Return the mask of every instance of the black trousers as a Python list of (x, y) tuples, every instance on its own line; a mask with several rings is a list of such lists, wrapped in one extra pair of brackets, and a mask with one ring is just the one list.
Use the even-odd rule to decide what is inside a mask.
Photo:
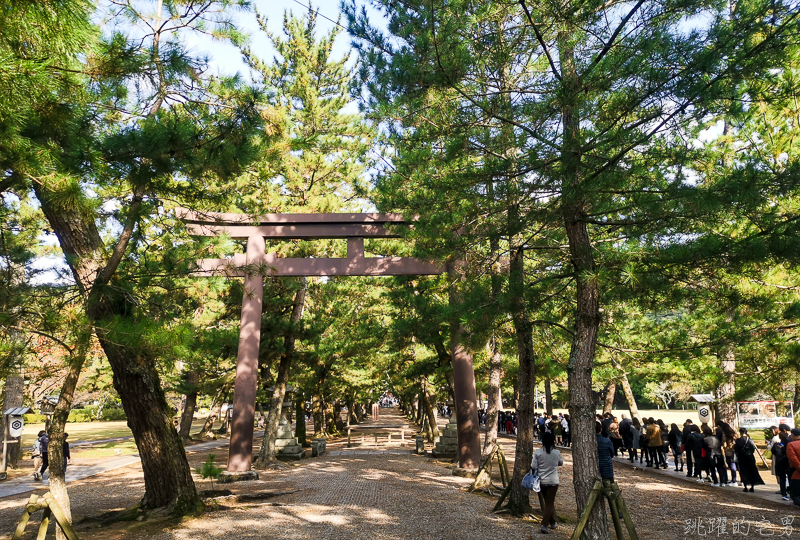
[(791, 498), (795, 505), (800, 506), (800, 480), (790, 479), (789, 492)]
[(49, 458), (48, 460), (49, 453), (42, 453), (41, 455), (42, 461), (42, 465), (40, 471), (39, 471), (41, 475), (43, 475), (49, 464)]
[(555, 524), (555, 515), (554, 502), (559, 485), (541, 485), (541, 492), (544, 502), (543, 515), (541, 525), (546, 526)]

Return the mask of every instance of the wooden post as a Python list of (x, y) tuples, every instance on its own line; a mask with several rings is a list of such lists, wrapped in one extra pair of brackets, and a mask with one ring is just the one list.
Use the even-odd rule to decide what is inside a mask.
[(503, 502), (510, 492), (511, 488), (510, 482), (501, 495), (493, 509), (492, 512), (495, 512), (499, 510), (502, 505)]
[(577, 524), (572, 535), (571, 540), (579, 540), (580, 537), (588, 521), (589, 516), (594, 505), (598, 497), (602, 492), (602, 484), (598, 479), (595, 483)]
[(24, 533), (24, 530), (30, 518), (31, 514), (30, 508), (37, 503), (39, 496), (33, 493), (30, 497), (13, 536), (11, 540), (21, 540)]
[(635, 529), (630, 515), (625, 502), (621, 495), (619, 487), (616, 483), (612, 483), (612, 489), (617, 496), (617, 503), (629, 534), (631, 540), (638, 540), (638, 535)]
[(624, 540), (624, 539), (620, 517), (620, 513), (618, 507), (617, 500), (612, 497), (607, 497), (608, 499), (610, 511), (612, 515), (612, 518), (617, 540)]
[(21, 540), (28, 522), (32, 513), (39, 510), (44, 510), (42, 519), (37, 536), (37, 540), (45, 540), (51, 514), (55, 519), (57, 524), (69, 540), (79, 540), (77, 535), (52, 494), (48, 491), (42, 499), (38, 499), (38, 495), (32, 495), (26, 505), (22, 516), (13, 536), (12, 540)]
[(41, 522), (36, 540), (46, 540), (46, 535), (50, 520), (50, 515), (51, 513), (49, 508), (45, 508), (43, 512), (42, 520)]
[(507, 481), (510, 485), (511, 477), (506, 459), (503, 451), (501, 446), (497, 445), (498, 463), (501, 470), (504, 474)]

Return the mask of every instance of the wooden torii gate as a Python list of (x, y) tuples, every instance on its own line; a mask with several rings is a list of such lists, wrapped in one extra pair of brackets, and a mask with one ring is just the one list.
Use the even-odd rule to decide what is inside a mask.
[[(234, 239), (247, 239), (246, 253), (236, 255), (231, 259), (204, 259), (197, 261), (199, 269), (195, 274), (200, 276), (219, 275), (245, 278), (234, 396), (231, 435), (227, 472), (239, 473), (251, 470), (261, 320), (264, 276), (358, 276), (437, 275), (448, 271), (439, 265), (413, 258), (401, 257), (365, 257), (364, 238), (394, 238), (400, 236), (387, 228), (387, 224), (402, 225), (407, 224), (401, 215), (373, 213), (339, 214), (269, 214), (256, 218), (242, 214), (200, 212), (180, 208), (176, 213), (186, 224), (189, 234), (195, 236), (213, 236), (225, 234)], [(459, 466), (475, 470), (480, 464), (480, 450), (475, 381), (472, 357), (459, 346), (452, 355), (459, 445)], [(273, 253), (266, 253), (266, 239), (347, 239), (347, 254), (346, 258), (279, 258)]]

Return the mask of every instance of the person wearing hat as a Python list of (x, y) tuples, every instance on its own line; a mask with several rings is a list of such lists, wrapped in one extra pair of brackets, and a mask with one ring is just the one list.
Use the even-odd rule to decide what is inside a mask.
[(789, 466), (795, 470), (789, 479), (790, 489), (790, 496), (795, 505), (800, 506), (800, 428), (793, 428), (791, 431), (791, 440), (786, 447), (786, 454), (788, 458)]

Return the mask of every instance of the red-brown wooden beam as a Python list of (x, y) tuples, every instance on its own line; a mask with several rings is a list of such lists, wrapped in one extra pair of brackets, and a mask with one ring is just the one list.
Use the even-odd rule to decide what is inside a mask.
[[(355, 257), (351, 258), (324, 258), (316, 259), (294, 258), (274, 258), (263, 270), (266, 275), (282, 277), (293, 276), (383, 276), (414, 275), (437, 275), (444, 272), (441, 266), (418, 259), (403, 257), (392, 257), (372, 258)], [(192, 274), (198, 276), (219, 275), (230, 277), (243, 277), (245, 270), (244, 256), (240, 254), (231, 259), (204, 259), (197, 261), (200, 269)], [(258, 270), (251, 267), (246, 270)]]
[(332, 213), (310, 214), (269, 214), (257, 216), (249, 216), (245, 214), (210, 212), (199, 212), (181, 208), (175, 210), (177, 218), (187, 223), (214, 225), (221, 225), (225, 224), (234, 225), (283, 224), (324, 224), (337, 223), (341, 224), (354, 223), (370, 224), (387, 223), (403, 224), (407, 222), (401, 214), (387, 213)]

